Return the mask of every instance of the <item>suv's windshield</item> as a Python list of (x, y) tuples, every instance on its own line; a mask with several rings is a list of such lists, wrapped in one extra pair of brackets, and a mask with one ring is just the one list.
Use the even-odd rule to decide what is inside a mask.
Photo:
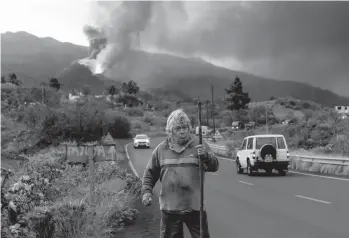
[(260, 149), (263, 145), (268, 144), (270, 144), (276, 147), (276, 137), (259, 137), (261, 138), (256, 138), (256, 149)]
[(137, 134), (136, 139), (147, 139), (149, 138), (145, 135), (138, 135)]
[(239, 125), (239, 121), (236, 121), (232, 123), (232, 126), (238, 126)]

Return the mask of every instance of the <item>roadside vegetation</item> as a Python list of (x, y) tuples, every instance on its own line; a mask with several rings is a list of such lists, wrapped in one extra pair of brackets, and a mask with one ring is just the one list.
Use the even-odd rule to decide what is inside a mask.
[[(329, 154), (343, 156), (349, 156), (349, 146), (348, 142), (349, 128), (349, 119), (341, 119), (339, 114), (333, 109), (323, 107), (317, 104), (310, 102), (306, 102), (291, 98), (281, 98), (271, 102), (264, 102), (265, 105), (270, 104), (277, 105), (279, 114), (286, 116), (279, 116), (271, 110), (268, 113), (268, 133), (282, 134), (285, 136), (289, 146), (294, 151), (299, 150), (310, 151), (317, 154)], [(253, 118), (257, 118), (264, 123), (257, 123), (260, 126), (250, 130), (235, 131), (227, 127), (221, 130), (224, 138), (229, 147), (239, 147), (244, 137), (249, 135), (258, 134), (265, 134), (267, 131), (265, 124), (265, 108), (264, 111), (264, 116), (261, 112), (254, 116), (257, 109), (253, 108), (244, 112), (251, 118), (250, 121), (254, 121)], [(291, 120), (293, 124), (281, 124), (286, 120)], [(282, 106), (287, 113), (280, 113)], [(234, 117), (229, 117), (229, 122), (234, 120)], [(257, 106), (261, 108), (266, 106)], [(294, 110), (289, 111), (288, 109)]]
[[(1, 174), (5, 181), (1, 188), (2, 219), (1, 236), (6, 237), (113, 237), (135, 221), (139, 212), (134, 206), (140, 195), (140, 181), (130, 171), (124, 149), (124, 145), (129, 142), (136, 133), (145, 133), (153, 131), (155, 135), (164, 127), (164, 120), (160, 117), (152, 114), (141, 98), (137, 97), (137, 85), (131, 84), (133, 91), (128, 88), (127, 84), (116, 93), (102, 98), (94, 97), (87, 86), (83, 95), (76, 101), (68, 100), (66, 94), (59, 90), (59, 83), (55, 80), (50, 80), (50, 87), (44, 87), (44, 94), (41, 89), (30, 88), (21, 88), (17, 80), (14, 87), (8, 87), (2, 88), (1, 101), (2, 106), (1, 121), (2, 136), (1, 165)], [(89, 202), (89, 187), (88, 166), (68, 164), (65, 158), (65, 152), (59, 145), (64, 142), (74, 142), (78, 143), (99, 141), (108, 133), (118, 141), (117, 150), (118, 162), (100, 162), (95, 164), (95, 186), (96, 202), (94, 206)]]

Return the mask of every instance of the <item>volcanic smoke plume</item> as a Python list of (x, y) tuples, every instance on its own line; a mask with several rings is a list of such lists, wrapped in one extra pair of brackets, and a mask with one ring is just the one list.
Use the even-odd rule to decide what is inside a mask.
[(152, 8), (153, 2), (128, 2), (95, 2), (94, 10), (97, 14), (95, 21), (96, 26), (86, 25), (84, 28), (84, 32), (88, 39), (90, 44), (89, 53), (89, 57), (85, 58), (78, 62), (88, 67), (93, 74), (102, 74), (108, 69), (117, 64), (122, 62), (132, 49), (132, 41), (134, 36), (145, 30), (151, 17)]

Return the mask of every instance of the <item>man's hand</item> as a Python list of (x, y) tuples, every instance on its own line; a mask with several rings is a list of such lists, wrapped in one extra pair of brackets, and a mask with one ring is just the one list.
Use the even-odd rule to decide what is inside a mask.
[(208, 154), (205, 146), (201, 144), (200, 144), (196, 146), (198, 157), (199, 155), (202, 159), (206, 160), (208, 158)]
[(144, 194), (142, 198), (142, 202), (144, 206), (148, 206), (151, 205), (152, 197), (152, 195), (148, 193)]

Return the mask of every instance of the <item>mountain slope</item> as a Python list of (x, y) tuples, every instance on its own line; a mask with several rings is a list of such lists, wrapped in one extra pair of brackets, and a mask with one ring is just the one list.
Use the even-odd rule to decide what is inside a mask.
[(118, 87), (122, 84), (116, 80), (112, 80), (102, 75), (93, 75), (89, 69), (83, 65), (76, 62), (73, 62), (67, 67), (60, 71), (56, 76), (58, 80), (62, 85), (62, 89), (66, 91), (70, 91), (73, 89), (81, 89), (86, 86), (89, 86), (94, 93), (99, 94), (103, 93), (107, 87), (113, 84)]
[(273, 96), (280, 97), (291, 96), (301, 99), (314, 101), (327, 106), (342, 105), (349, 105), (349, 98), (342, 97), (332, 92), (318, 88), (302, 83), (281, 81), (264, 78), (241, 72), (234, 71), (218, 67), (198, 59), (181, 58), (164, 54), (155, 54), (138, 51), (133, 52), (125, 59), (122, 65), (107, 72), (106, 77), (102, 75), (93, 75), (83, 66), (77, 64), (76, 60), (86, 57), (88, 51), (87, 47), (80, 46), (69, 43), (63, 43), (50, 38), (40, 38), (25, 32), (14, 33), (8, 32), (1, 35), (2, 62), (1, 60), (2, 75), (6, 75), (10, 72), (15, 72), (25, 85), (39, 85), (42, 80), (47, 82), (50, 77), (57, 77), (62, 84), (65, 91), (74, 88), (81, 88), (86, 85), (90, 85), (94, 91), (101, 92), (108, 85), (115, 82), (127, 81), (131, 79), (136, 81), (141, 88), (166, 96), (175, 100), (191, 98), (199, 96), (203, 99), (211, 99), (211, 85), (214, 85), (215, 97), (224, 98), (225, 89), (232, 83), (237, 74), (243, 82), (244, 91), (248, 91), (253, 101), (266, 100)]
[(10, 72), (15, 72), (25, 85), (39, 84), (42, 81), (48, 81), (48, 78), (55, 76), (58, 73), (64, 68), (69, 66), (74, 60), (81, 58), (86, 57), (87, 53), (86, 47), (74, 45), (69, 43), (63, 43), (50, 38), (40, 38), (25, 32), (20, 32), (14, 33), (8, 32), (1, 35), (1, 55), (2, 59), (1, 63), (2, 71), (2, 75), (6, 75)]
[[(249, 92), (250, 97), (255, 101), (268, 100), (271, 96), (280, 97), (292, 96), (304, 100), (310, 100), (327, 106), (342, 105), (349, 105), (349, 98), (342, 97), (328, 90), (324, 90), (304, 83), (268, 79), (252, 75), (247, 73), (229, 70), (224, 68), (218, 67), (201, 60), (183, 58), (162, 54), (154, 54), (142, 52), (133, 52), (125, 61), (123, 66), (128, 73), (128, 76), (136, 81), (143, 88), (164, 88), (179, 91), (183, 94), (192, 97), (200, 96), (200, 98), (207, 99), (211, 99), (211, 85), (213, 84), (216, 97), (224, 97), (225, 89), (233, 82), (236, 75), (240, 76), (245, 91)], [(116, 75), (120, 72), (112, 69), (110, 76)]]

